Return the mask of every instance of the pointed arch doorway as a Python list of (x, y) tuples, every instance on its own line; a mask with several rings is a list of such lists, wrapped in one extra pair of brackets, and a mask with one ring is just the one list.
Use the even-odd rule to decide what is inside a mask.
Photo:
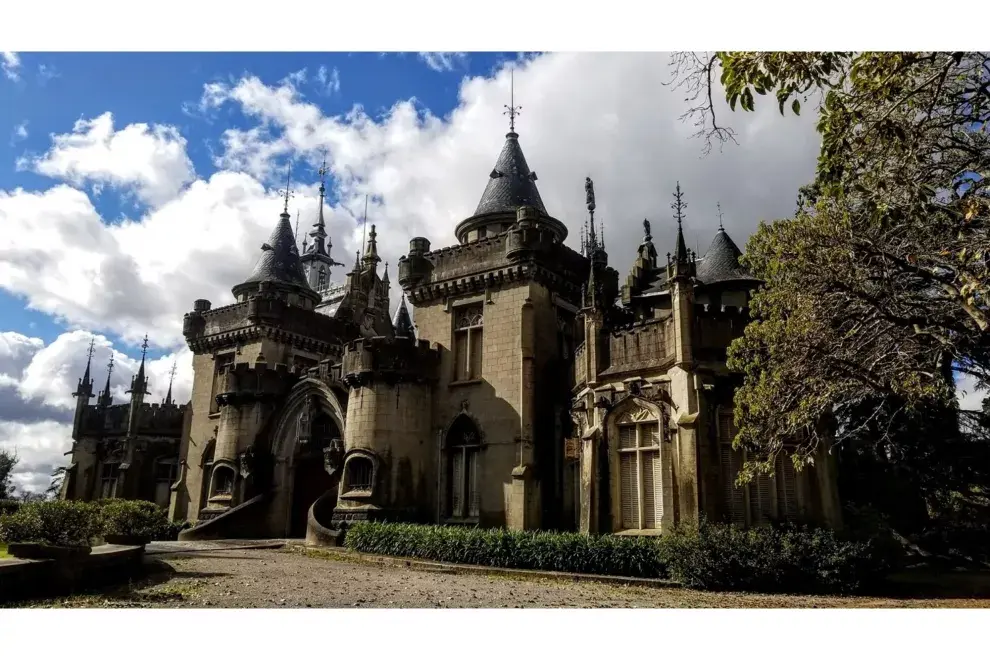
[(315, 501), (329, 491), (336, 491), (337, 480), (326, 471), (324, 460), (324, 449), (329, 448), (331, 441), (336, 438), (341, 438), (341, 433), (331, 416), (324, 412), (319, 412), (313, 419), (310, 439), (307, 443), (297, 443), (294, 459), (293, 481), (289, 531), (290, 538), (301, 538), (306, 536), (308, 512)]

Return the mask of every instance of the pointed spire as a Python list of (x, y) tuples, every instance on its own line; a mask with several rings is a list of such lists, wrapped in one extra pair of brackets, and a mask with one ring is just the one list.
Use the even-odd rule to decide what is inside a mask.
[(394, 329), (394, 333), (396, 337), (407, 337), (411, 339), (415, 339), (415, 333), (410, 314), (407, 307), (405, 295), (403, 295), (393, 323)]
[(678, 181), (676, 186), (675, 201), (671, 204), (678, 226), (678, 231), (674, 259), (678, 263), (688, 263), (688, 255), (684, 237), (682, 223), (683, 223), (684, 211), (687, 207), (687, 203), (683, 201), (683, 195)]
[(148, 335), (146, 334), (142, 343), (142, 356), (138, 371), (132, 381), (131, 387), (127, 392), (140, 395), (147, 394), (147, 379), (145, 375), (145, 364), (148, 345)]
[(93, 336), (87, 351), (87, 363), (83, 377), (79, 380), (76, 392), (73, 393), (73, 396), (80, 396), (87, 399), (92, 396), (92, 389), (91, 366), (92, 357), (94, 353), (95, 340), (95, 336)]
[(87, 353), (87, 363), (85, 371), (83, 378), (84, 383), (91, 383), (91, 363), (95, 348), (95, 336), (91, 337), (91, 341)]
[(114, 365), (114, 358), (113, 349), (111, 348), (110, 356), (105, 387), (98, 400), (99, 405), (106, 407), (112, 403), (111, 388), (111, 377)]
[(378, 254), (376, 237), (377, 237), (376, 226), (372, 223), (363, 260), (365, 264), (378, 264), (381, 260)]
[(383, 282), (387, 282), (389, 281), (388, 274), (388, 263), (386, 260), (385, 264), (384, 271), (382, 278)]
[(174, 360), (171, 368), (169, 373), (170, 377), (167, 395), (164, 401), (164, 405), (172, 405), (172, 388), (176, 371), (177, 365), (177, 360)]

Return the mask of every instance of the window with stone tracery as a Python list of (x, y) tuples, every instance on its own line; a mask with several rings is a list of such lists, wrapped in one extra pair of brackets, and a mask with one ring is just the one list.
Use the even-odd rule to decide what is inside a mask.
[(116, 497), (116, 492), (119, 475), (119, 470), (120, 466), (119, 462), (104, 462), (101, 468), (101, 491), (100, 495), (101, 499), (111, 499)]
[(454, 382), (480, 379), (482, 374), (483, 338), (483, 303), (458, 308), (455, 313), (453, 345), (454, 361)]
[(617, 434), (616, 452), (618, 456), (619, 502), (619, 517), (621, 529), (628, 530), (660, 529), (663, 510), (661, 463), (660, 456), (660, 422), (647, 411), (642, 409), (631, 414), (624, 415), (616, 426)]
[(481, 439), (477, 428), (469, 418), (462, 415), (455, 422), (447, 434), (447, 489), (446, 506), (447, 516), (452, 519), (477, 519), (480, 511), (479, 471), (479, 458), (481, 446)]
[(326, 288), (327, 272), (325, 266), (320, 266), (318, 273), (318, 278), (316, 290), (321, 291)]

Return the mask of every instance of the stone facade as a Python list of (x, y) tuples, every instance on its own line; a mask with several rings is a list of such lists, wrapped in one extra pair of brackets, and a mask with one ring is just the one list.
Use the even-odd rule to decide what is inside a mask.
[[(184, 319), (184, 334), (193, 354), (194, 383), (190, 404), (150, 415), (173, 416), (169, 434), (179, 470), (171, 490), (170, 517), (196, 523), (182, 536), (295, 536), (330, 543), (355, 520), (388, 520), (651, 535), (703, 516), (751, 525), (775, 518), (809, 518), (840, 525), (833, 467), (826, 455), (799, 476), (782, 462), (774, 476), (740, 489), (732, 482), (743, 455), (731, 449), (733, 392), (739, 380), (725, 368), (725, 349), (746, 325), (749, 296), (758, 283), (739, 265), (739, 249), (721, 229), (704, 258), (687, 251), (679, 225), (674, 256), (659, 265), (648, 224), (632, 270), (622, 286), (595, 231), (593, 183), (586, 180), (589, 217), (577, 252), (564, 244), (568, 229), (545, 208), (514, 131), (509, 133), (475, 212), (455, 228), (456, 244), (432, 251), (429, 239), (415, 237), (397, 266), (403, 301), (390, 319), (388, 266), (380, 275), (375, 226), (343, 282), (332, 283), (332, 270), (344, 267), (331, 258), (322, 207), (300, 255), (285, 207), (249, 278), (232, 288), (236, 302), (216, 309), (199, 299)], [(75, 471), (89, 469), (79, 449)]]

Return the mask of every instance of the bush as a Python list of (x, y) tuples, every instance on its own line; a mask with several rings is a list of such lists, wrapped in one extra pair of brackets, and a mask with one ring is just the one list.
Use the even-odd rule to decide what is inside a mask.
[(882, 554), (873, 543), (842, 539), (829, 530), (791, 527), (762, 527), (744, 531), (731, 525), (702, 523), (697, 529), (686, 528), (661, 536), (588, 536), (570, 533), (532, 532), (458, 527), (381, 523), (357, 523), (348, 530), (344, 546), (356, 551), (445, 562), (642, 578), (673, 578), (688, 587), (709, 590), (729, 590), (814, 593), (848, 593), (862, 589), (884, 575), (887, 567)]
[(696, 529), (678, 530), (664, 537), (664, 559), (670, 568), (671, 576), (687, 587), (710, 590), (807, 593), (852, 593), (872, 585), (884, 575), (889, 567), (883, 550), (878, 543), (839, 538), (832, 530), (790, 526), (772, 526), (743, 530), (731, 525), (703, 523)]
[(98, 507), (98, 522), (100, 532), (104, 537), (110, 535), (143, 537), (152, 540), (166, 540), (170, 537), (171, 527), (164, 510), (155, 504), (149, 501), (112, 499), (103, 501)]
[(0, 515), (14, 513), (19, 509), (22, 503), (21, 501), (8, 499), (0, 499)]
[(345, 546), (356, 551), (455, 563), (486, 565), (498, 567), (570, 572), (645, 578), (667, 578), (667, 567), (661, 559), (660, 546), (656, 537), (587, 536), (573, 533), (527, 532), (498, 529), (483, 529), (463, 527), (361, 522), (350, 527), (345, 538)]
[(0, 542), (8, 543), (41, 543), (54, 546), (89, 547), (92, 538), (97, 531), (95, 507), (89, 503), (74, 501), (43, 501), (23, 504), (16, 512), (0, 516)]

